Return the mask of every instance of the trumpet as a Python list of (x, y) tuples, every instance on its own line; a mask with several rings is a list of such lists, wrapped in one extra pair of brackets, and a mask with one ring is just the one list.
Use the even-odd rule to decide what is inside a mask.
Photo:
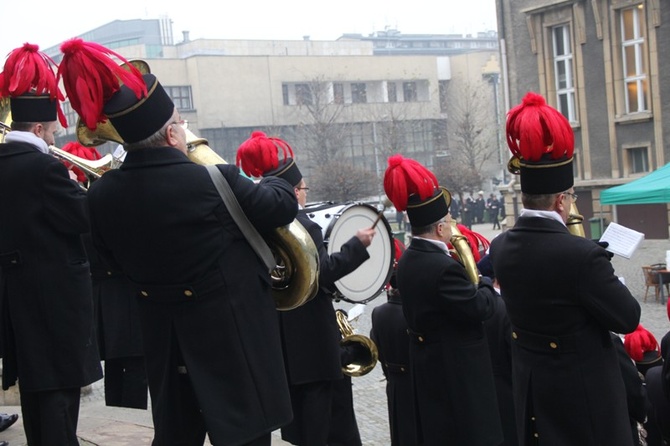
[(89, 160), (78, 157), (54, 146), (49, 146), (49, 153), (62, 161), (68, 162), (84, 171), (89, 178), (96, 179), (102, 176), (105, 172), (118, 167), (119, 161), (110, 154), (108, 154), (97, 160)]

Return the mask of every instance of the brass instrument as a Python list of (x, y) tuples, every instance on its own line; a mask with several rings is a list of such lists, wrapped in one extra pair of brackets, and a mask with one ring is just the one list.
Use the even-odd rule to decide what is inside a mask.
[[(318, 290), (319, 255), (315, 244), (308, 232), (299, 221), (295, 220), (288, 225), (275, 229), (266, 240), (274, 255), (277, 265), (271, 274), (273, 295), (278, 310), (290, 310), (304, 304), (315, 296)], [(189, 159), (199, 165), (226, 164), (228, 163), (209, 147), (206, 139), (197, 137), (185, 127), (187, 138), (187, 150)]]
[(109, 170), (117, 167), (117, 159), (116, 161), (110, 153), (97, 160), (89, 160), (73, 155), (68, 152), (54, 146), (49, 146), (49, 152), (54, 156), (62, 161), (66, 161), (82, 169), (89, 178), (96, 179)]
[(573, 200), (571, 204), (568, 218), (566, 224), (569, 232), (574, 235), (582, 237), (585, 237), (585, 232), (583, 226), (583, 216), (579, 212), (576, 205)]
[[(272, 283), (272, 293), (277, 309), (282, 311), (294, 309), (312, 299), (318, 291), (318, 281), (319, 257), (317, 248), (308, 232), (296, 219), (295, 220), (287, 226), (275, 229), (268, 237), (267, 242), (275, 257), (277, 265), (271, 275)], [(207, 139), (195, 136), (184, 124), (183, 128), (186, 135), (187, 155), (192, 162), (203, 165), (228, 164), (225, 160), (209, 147)], [(112, 141), (123, 144), (123, 140), (109, 120), (103, 123), (99, 123), (95, 130), (89, 130), (80, 118), (77, 125), (77, 137), (80, 143), (86, 146), (92, 146), (99, 145), (107, 141)], [(150, 72), (148, 64), (141, 60), (134, 60), (129, 62), (137, 67), (143, 75)]]
[(346, 313), (339, 309), (336, 312), (336, 318), (342, 337), (339, 345), (344, 346), (356, 343), (363, 347), (368, 354), (364, 361), (351, 363), (342, 367), (342, 372), (348, 376), (357, 377), (365, 375), (371, 371), (375, 366), (378, 360), (378, 349), (374, 342), (369, 338), (363, 335), (355, 334), (353, 328), (349, 322)]
[(450, 241), (456, 251), (458, 258), (465, 268), (468, 276), (472, 283), (476, 285), (479, 283), (479, 272), (467, 238), (461, 233), (457, 226), (456, 222), (452, 220), (451, 223), (451, 229), (452, 235)]

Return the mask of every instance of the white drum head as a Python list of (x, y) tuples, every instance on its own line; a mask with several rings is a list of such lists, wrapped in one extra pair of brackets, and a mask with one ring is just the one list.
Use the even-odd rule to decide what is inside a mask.
[[(381, 294), (389, 280), (392, 272), (394, 256), (394, 246), (393, 235), (388, 221), (382, 216), (375, 228), (376, 234), (371, 244), (367, 249), (371, 256), (354, 271), (341, 279), (335, 282), (337, 288), (342, 299), (352, 303), (366, 303)], [(378, 212), (374, 207), (364, 204), (351, 204), (344, 207), (337, 218), (333, 220), (326, 232), (327, 249), (329, 254), (340, 251), (342, 245), (355, 235), (359, 229), (372, 227), (378, 216)]]

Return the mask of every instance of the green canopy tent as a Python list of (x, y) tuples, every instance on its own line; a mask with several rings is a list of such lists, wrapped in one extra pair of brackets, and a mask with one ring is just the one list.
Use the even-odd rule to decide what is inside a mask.
[(670, 162), (664, 166), (645, 176), (625, 184), (613, 187), (602, 191), (600, 195), (600, 200), (601, 204), (606, 205), (644, 204), (651, 204), (666, 203), (670, 202)]

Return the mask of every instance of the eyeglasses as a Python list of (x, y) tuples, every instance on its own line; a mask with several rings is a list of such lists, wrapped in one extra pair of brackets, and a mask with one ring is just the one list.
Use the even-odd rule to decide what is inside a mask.
[(309, 189), (309, 187), (298, 187), (295, 189), (299, 190), (303, 190), (308, 191)]
[(578, 198), (578, 195), (573, 193), (568, 192), (564, 192), (565, 195), (570, 195), (572, 198), (573, 202), (576, 202)]

